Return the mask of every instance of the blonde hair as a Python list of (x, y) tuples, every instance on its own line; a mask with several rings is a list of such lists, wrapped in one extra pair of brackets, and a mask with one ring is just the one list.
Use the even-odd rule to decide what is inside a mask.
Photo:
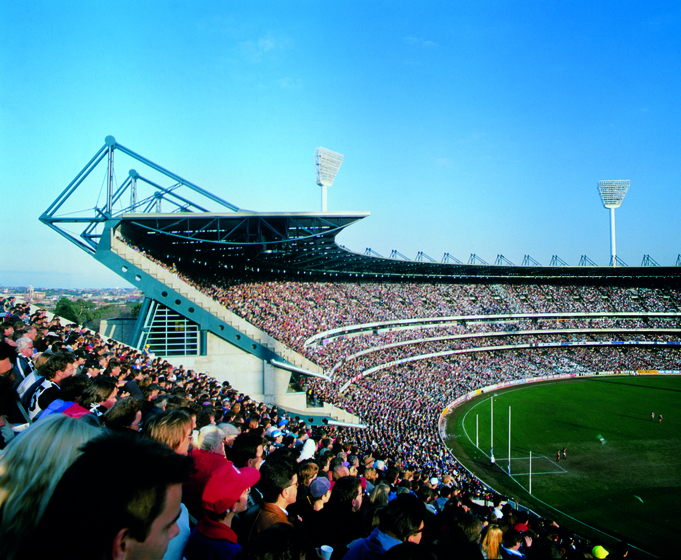
[(8, 560), (15, 557), (27, 538), (37, 526), (62, 475), (81, 453), (80, 448), (87, 441), (100, 434), (101, 430), (82, 421), (59, 414), (53, 414), (32, 424), (24, 433), (12, 440), (0, 455), (0, 557)]
[(144, 434), (151, 439), (164, 443), (174, 450), (178, 449), (186, 437), (188, 429), (192, 429), (192, 419), (189, 413), (184, 409), (175, 409), (156, 414), (152, 417), (144, 424)]
[(503, 531), (496, 525), (489, 525), (486, 529), (481, 544), (481, 549), (488, 559), (501, 559), (501, 545), (503, 538)]
[(220, 448), (219, 447), (224, 438), (222, 431), (216, 425), (208, 425), (201, 428), (199, 432), (197, 444), (200, 449), (212, 452), (219, 452)]

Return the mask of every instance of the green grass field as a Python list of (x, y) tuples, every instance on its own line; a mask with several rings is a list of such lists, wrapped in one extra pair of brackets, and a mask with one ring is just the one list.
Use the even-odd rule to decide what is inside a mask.
[[(447, 442), (457, 457), (473, 472), (501, 493), (514, 497), (522, 504), (587, 537), (608, 540), (601, 532), (623, 538), (642, 549), (658, 555), (665, 555), (676, 542), (681, 494), (681, 379), (677, 376), (607, 377), (535, 384), (494, 392), (494, 454), (497, 466), (490, 466), (490, 401), (493, 394), (485, 394), (456, 409), (448, 419)], [(509, 407), (511, 407), (511, 477), (508, 473), (508, 427)], [(567, 460), (556, 461), (556, 450), (567, 447)], [(530, 451), (532, 455), (532, 496), (528, 493), (530, 482)], [(476, 448), (476, 417), (478, 424), (479, 448)], [(664, 418), (661, 424), (656, 418), (661, 412)], [(651, 421), (651, 412), (655, 412), (655, 422)]]

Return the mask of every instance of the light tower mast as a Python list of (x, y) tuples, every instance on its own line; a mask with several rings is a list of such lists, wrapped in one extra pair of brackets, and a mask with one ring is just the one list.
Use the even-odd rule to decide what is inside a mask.
[(316, 172), (316, 183), (322, 188), (321, 195), (321, 212), (327, 212), (327, 188), (332, 185), (345, 156), (341, 154), (322, 147), (316, 148), (314, 157)]
[(630, 186), (630, 180), (603, 180), (598, 182), (598, 189), (605, 208), (610, 209), (611, 241), (611, 266), (617, 267), (616, 241), (615, 230), (615, 209), (619, 208)]

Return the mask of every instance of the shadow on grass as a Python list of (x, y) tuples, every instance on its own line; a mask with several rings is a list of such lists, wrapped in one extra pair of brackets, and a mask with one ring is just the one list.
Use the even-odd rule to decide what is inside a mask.
[(619, 380), (613, 379), (603, 379), (598, 378), (592, 380), (597, 383), (601, 383), (616, 384), (621, 387), (626, 387), (638, 390), (639, 389), (651, 389), (657, 391), (664, 391), (681, 393), (681, 389), (666, 388), (657, 386), (653, 386), (636, 384), (623, 383)]

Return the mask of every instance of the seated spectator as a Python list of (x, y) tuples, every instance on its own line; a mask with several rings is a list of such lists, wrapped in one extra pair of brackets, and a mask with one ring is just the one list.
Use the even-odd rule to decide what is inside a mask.
[[(123, 433), (105, 433), (82, 446), (82, 453), (66, 471), (57, 485), (43, 517), (33, 536), (32, 545), (25, 557), (39, 558), (71, 557), (78, 551), (82, 551), (81, 556), (100, 559), (119, 559), (142, 558), (160, 560), (164, 556), (169, 542), (178, 532), (177, 520), (180, 513), (181, 485), (189, 475), (191, 460), (152, 440)], [(84, 489), (102, 488), (102, 480), (112, 486), (103, 501), (106, 508), (70, 507)], [(66, 528), (62, 522), (67, 512), (70, 523)]]
[(32, 360), (34, 350), (33, 345), (33, 340), (27, 337), (17, 339), (16, 344), (17, 358), (14, 366), (14, 370), (16, 374), (16, 383), (17, 385), (36, 370)]
[(183, 486), (183, 501), (186, 505), (191, 515), (197, 519), (201, 519), (203, 515), (202, 497), (205, 486), (211, 475), (217, 468), (229, 463), (224, 454), (224, 447), (222, 433), (216, 426), (208, 425), (200, 428), (197, 446), (188, 453), (194, 461), (194, 469), (190, 477)]
[(304, 463), (299, 463), (298, 472), (298, 487), (296, 503), (290, 507), (291, 513), (298, 515), (302, 518), (305, 519), (307, 513), (311, 512), (312, 506), (312, 501), (309, 488), (310, 483), (317, 477), (319, 469), (317, 464), (311, 461), (307, 461)]
[(285, 560), (314, 559), (314, 552), (310, 552), (301, 530), (288, 524), (278, 523), (263, 532), (258, 539), (254, 539), (245, 545), (238, 560)]
[(80, 446), (90, 439), (100, 434), (99, 430), (75, 419), (59, 414), (54, 414), (33, 424), (18, 437), (14, 439), (0, 455), (0, 558), (7, 560), (25, 557), (19, 551), (27, 546), (29, 537), (41, 519), (54, 490), (63, 473), (80, 454)]
[(222, 423), (218, 424), (218, 428), (222, 431), (224, 439), (225, 450), (232, 447), (236, 438), (239, 434), (239, 430), (232, 423)]
[[(333, 486), (329, 500), (320, 513), (318, 520), (319, 524), (315, 529), (313, 536), (315, 546), (329, 545), (334, 549), (332, 557), (334, 560), (343, 558), (347, 550), (348, 544), (355, 540), (366, 536), (364, 529), (362, 515), (359, 511), (364, 496), (360, 478), (346, 476), (339, 479)], [(343, 530), (339, 531), (340, 526)]]
[(495, 524), (490, 524), (484, 529), (481, 544), (481, 551), (484, 559), (501, 559), (501, 548), (503, 537), (503, 532), (499, 526)]
[(264, 447), (265, 441), (263, 437), (256, 433), (242, 433), (236, 437), (233, 444), (228, 458), (234, 463), (237, 468), (247, 466), (259, 469), (262, 463), (264, 456)]
[(365, 527), (365, 532), (369, 535), (378, 525), (379, 521), (378, 514), (389, 502), (390, 486), (385, 482), (381, 480), (373, 489), (368, 500), (363, 501), (361, 512), (364, 518), (363, 522)]
[(257, 469), (249, 467), (237, 469), (231, 463), (227, 463), (212, 472), (203, 492), (202, 503), (204, 514), (191, 534), (184, 551), (185, 560), (233, 560), (242, 548), (237, 541), (237, 536), (231, 527), (234, 516), (246, 510), (248, 496), (250, 489), (260, 478), (260, 473)]
[(447, 503), (450, 498), (452, 494), (452, 488), (444, 484), (439, 491), (439, 496), (435, 502), (435, 506), (438, 512), (442, 512), (446, 503)]
[(62, 353), (58, 353), (51, 356), (40, 372), (45, 376), (30, 395), (31, 390), (29, 389), (26, 394), (30, 400), (28, 411), (30, 420), (36, 419), (42, 410), (44, 410), (51, 402), (59, 397), (60, 385), (62, 380), (74, 374), (74, 369), (75, 357), (70, 354)]
[(521, 549), (524, 543), (524, 539), (522, 534), (514, 529), (508, 529), (504, 534), (501, 550), (502, 558), (509, 559), (526, 558), (526, 556)]
[(369, 537), (356, 541), (343, 558), (349, 560), (370, 560), (381, 557), (393, 547), (405, 542), (420, 544), (426, 514), (424, 505), (413, 495), (406, 494), (397, 497), (379, 512), (379, 525)]
[(38, 418), (43, 418), (51, 414), (60, 413), (73, 418), (80, 418), (90, 412), (80, 404), (83, 394), (89, 383), (89, 378), (84, 374), (78, 374), (66, 378), (61, 382), (60, 389), (59, 398), (54, 400), (46, 409), (42, 411)]
[(16, 344), (12, 337), (14, 332), (14, 323), (11, 321), (4, 321), (0, 326), (0, 336), (3, 341), (10, 346), (16, 347)]
[(331, 495), (331, 484), (327, 477), (318, 477), (309, 484), (309, 498), (311, 502), (312, 509), (316, 512), (321, 511), (329, 500)]
[[(181, 455), (187, 455), (191, 441), (192, 431), (192, 420), (190, 414), (185, 410), (179, 409), (157, 414), (151, 417), (144, 425), (144, 435), (153, 440), (163, 443), (175, 452)], [(177, 522), (179, 533), (170, 541), (163, 560), (182, 560), (184, 548), (190, 536), (189, 515), (187, 507), (182, 502), (180, 515)]]
[(125, 431), (130, 430), (134, 432), (138, 432), (142, 429), (141, 420), (141, 401), (134, 399), (131, 397), (126, 397), (119, 401), (101, 417), (104, 426), (113, 431)]
[(261, 506), (250, 509), (239, 521), (239, 530), (240, 542), (246, 543), (260, 533), (266, 530), (273, 525), (280, 523), (292, 525), (287, 509), (290, 505), (295, 503), (297, 495), (298, 479), (296, 462), (289, 457), (282, 456), (266, 461), (260, 470), (261, 477), (257, 486), (262, 496), (263, 502)]
[(525, 533), (528, 529), (529, 516), (527, 511), (519, 511), (516, 516), (517, 523), (513, 528), (520, 533)]
[(87, 409), (95, 418), (99, 419), (109, 410), (114, 406), (118, 392), (117, 382), (114, 378), (107, 376), (99, 376), (92, 379), (84, 392), (80, 405)]
[[(157, 383), (147, 383), (149, 384), (140, 386), (143, 395), (144, 401), (142, 408), (143, 420), (145, 420), (151, 415), (159, 413), (163, 411), (163, 407), (158, 405), (162, 403), (157, 401), (159, 397), (160, 387)], [(147, 376), (146, 381), (151, 381)]]

